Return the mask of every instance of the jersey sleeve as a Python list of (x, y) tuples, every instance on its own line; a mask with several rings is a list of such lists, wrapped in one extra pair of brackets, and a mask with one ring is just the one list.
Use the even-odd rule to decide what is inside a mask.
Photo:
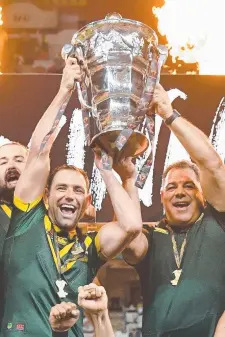
[(146, 237), (148, 241), (148, 250), (145, 256), (140, 262), (135, 265), (134, 266), (138, 273), (145, 269), (146, 264), (148, 260), (150, 246), (151, 246), (152, 237), (154, 228), (151, 227), (145, 224), (143, 226), (142, 232)]
[[(99, 237), (98, 232), (91, 232), (90, 234), (89, 232), (85, 240), (85, 244), (87, 248), (88, 252), (88, 257), (89, 265), (97, 271), (106, 261), (101, 258), (100, 252), (100, 248)], [(88, 244), (88, 248), (87, 246)]]
[(43, 217), (46, 212), (46, 210), (42, 197), (42, 195), (31, 203), (26, 203), (19, 199), (18, 197), (14, 196), (12, 214), (9, 231), (7, 236), (18, 235), (20, 235), (24, 233), (32, 226), (38, 224)]
[(207, 203), (206, 212), (206, 214), (209, 213), (213, 216), (222, 229), (225, 231), (225, 212), (220, 212), (216, 210), (213, 206)]

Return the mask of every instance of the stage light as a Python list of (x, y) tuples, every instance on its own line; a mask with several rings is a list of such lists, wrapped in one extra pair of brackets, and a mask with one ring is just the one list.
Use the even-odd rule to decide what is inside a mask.
[(0, 26), (3, 25), (2, 14), (2, 7), (0, 7)]
[(5, 40), (5, 33), (2, 27), (3, 23), (2, 14), (2, 8), (0, 5), (0, 75), (2, 74), (1, 71), (1, 66), (2, 56)]
[(225, 0), (165, 0), (165, 4), (161, 8), (157, 7), (153, 7), (153, 12), (158, 20), (158, 29), (161, 34), (166, 37), (173, 62), (180, 60), (188, 64), (197, 62), (199, 74), (213, 74), (220, 75), (225, 74), (225, 22), (224, 18), (225, 8)]

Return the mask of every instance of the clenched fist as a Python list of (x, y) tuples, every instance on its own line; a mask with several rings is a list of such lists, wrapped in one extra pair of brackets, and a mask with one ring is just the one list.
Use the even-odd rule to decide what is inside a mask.
[(79, 319), (80, 313), (78, 309), (77, 308), (76, 304), (69, 302), (63, 302), (59, 304), (58, 304), (53, 307), (52, 308), (50, 312), (49, 320), (52, 330), (55, 331), (61, 332), (69, 330), (77, 321)]
[(79, 65), (77, 59), (78, 58), (70, 57), (66, 60), (66, 64), (64, 68), (61, 82), (60, 89), (60, 90), (69, 92), (73, 90), (74, 88), (75, 81), (81, 81), (84, 73), (83, 69), (84, 65), (84, 61), (82, 60), (79, 61)]
[(168, 118), (173, 114), (173, 110), (170, 99), (167, 92), (164, 89), (160, 84), (157, 84), (155, 88), (152, 101), (150, 104), (149, 112), (150, 111), (151, 112), (153, 108), (155, 109), (155, 113), (159, 115), (164, 120)]
[(99, 313), (104, 311), (107, 310), (108, 303), (108, 299), (104, 287), (91, 283), (91, 284), (83, 286), (78, 288), (78, 303), (85, 311), (85, 313), (90, 315)]

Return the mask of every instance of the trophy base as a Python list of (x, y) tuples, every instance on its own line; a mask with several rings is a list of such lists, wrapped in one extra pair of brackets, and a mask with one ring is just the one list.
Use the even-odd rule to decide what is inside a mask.
[(97, 145), (104, 150), (104, 151), (115, 159), (118, 160), (121, 158), (131, 157), (135, 158), (145, 152), (149, 145), (149, 142), (146, 136), (142, 133), (136, 130), (132, 134), (120, 152), (116, 147), (115, 142), (123, 128), (119, 129), (107, 131), (102, 132), (94, 136), (91, 142), (91, 147), (95, 147)]

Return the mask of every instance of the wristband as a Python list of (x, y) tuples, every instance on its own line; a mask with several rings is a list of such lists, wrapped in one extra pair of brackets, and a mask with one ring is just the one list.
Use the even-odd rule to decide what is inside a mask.
[(171, 116), (164, 120), (165, 124), (169, 126), (170, 125), (172, 124), (175, 119), (181, 116), (179, 112), (175, 109), (173, 109), (173, 114)]

